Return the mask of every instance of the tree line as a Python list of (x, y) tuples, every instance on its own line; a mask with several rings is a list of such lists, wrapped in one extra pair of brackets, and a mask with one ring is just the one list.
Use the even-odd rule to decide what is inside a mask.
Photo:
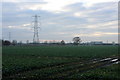
[[(2, 45), (9, 46), (9, 45), (13, 45), (22, 44), (22, 42), (21, 40), (18, 44), (16, 39), (15, 41), (14, 39), (11, 43), (9, 40), (0, 40), (2, 43)], [(73, 45), (79, 45), (81, 43), (81, 39), (78, 37), (74, 37), (72, 41), (73, 41)], [(48, 43), (50, 44), (54, 44), (65, 45), (66, 44), (64, 40), (62, 40), (58, 43), (54, 42), (52, 43)], [(29, 44), (29, 43), (28, 39), (26, 43)], [(47, 42), (44, 42), (44, 44), (48, 44)]]

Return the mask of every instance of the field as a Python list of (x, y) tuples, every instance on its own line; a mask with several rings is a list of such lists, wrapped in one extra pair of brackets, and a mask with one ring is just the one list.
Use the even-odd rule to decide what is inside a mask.
[[(4, 45), (2, 54), (3, 56), (3, 69), (3, 79), (26, 79), (35, 79), (37, 80), (45, 78), (46, 79), (59, 79), (61, 80), (67, 78), (71, 78), (85, 80), (114, 80), (120, 79), (120, 76), (119, 76), (117, 71), (120, 70), (118, 67), (120, 64), (118, 63), (119, 59), (118, 50), (118, 46), (5, 46)], [(119, 64), (114, 64), (117, 63)]]

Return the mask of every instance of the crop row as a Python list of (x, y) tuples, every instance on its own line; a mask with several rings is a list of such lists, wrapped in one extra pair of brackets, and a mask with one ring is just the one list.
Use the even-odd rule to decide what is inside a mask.
[[(64, 64), (63, 66), (63, 64), (56, 66), (45, 68), (40, 69), (36, 69), (20, 73), (19, 73), (15, 75), (6, 77), (7, 78), (28, 78), (26, 79), (31, 78), (36, 78), (34, 79), (39, 78), (66, 78), (70, 76), (75, 74), (76, 73), (83, 72), (87, 70), (93, 69), (97, 67), (100, 67), (107, 64), (108, 64), (112, 63), (108, 61), (112, 60), (113, 59), (103, 61), (95, 60), (85, 61), (87, 62), (83, 61), (83, 62), (78, 61), (80, 62), (76, 62), (69, 64)], [(92, 63), (96, 61), (99, 61), (95, 63)]]

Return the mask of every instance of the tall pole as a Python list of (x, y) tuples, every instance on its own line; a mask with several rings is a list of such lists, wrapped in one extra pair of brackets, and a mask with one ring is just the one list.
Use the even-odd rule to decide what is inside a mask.
[(9, 40), (11, 43), (11, 32), (9, 32)]
[(36, 15), (32, 17), (34, 17), (34, 26), (33, 24), (34, 30), (33, 43), (39, 43), (39, 39), (38, 30), (39, 27), (38, 22), (38, 17), (41, 17)]

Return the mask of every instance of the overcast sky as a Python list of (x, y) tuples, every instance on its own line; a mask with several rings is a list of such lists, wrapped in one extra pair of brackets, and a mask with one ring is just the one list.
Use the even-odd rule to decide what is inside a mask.
[(83, 42), (92, 41), (96, 41), (111, 42), (113, 41), (118, 42), (118, 1), (120, 0), (35, 0), (34, 2), (29, 0), (4, 0), (4, 2), (2, 2), (2, 30), (3, 34), (2, 34), (4, 39), (9, 39), (9, 32), (11, 32), (11, 40), (16, 40), (26, 42), (26, 40), (32, 41), (33, 39), (33, 31), (31, 23), (31, 22), (35, 19), (31, 17), (34, 16), (36, 14), (40, 16), (39, 22), (41, 23), (39, 31), (39, 37), (40, 41), (51, 40), (64, 40), (67, 42), (73, 41), (72, 40), (72, 38), (77, 36), (81, 38)]

